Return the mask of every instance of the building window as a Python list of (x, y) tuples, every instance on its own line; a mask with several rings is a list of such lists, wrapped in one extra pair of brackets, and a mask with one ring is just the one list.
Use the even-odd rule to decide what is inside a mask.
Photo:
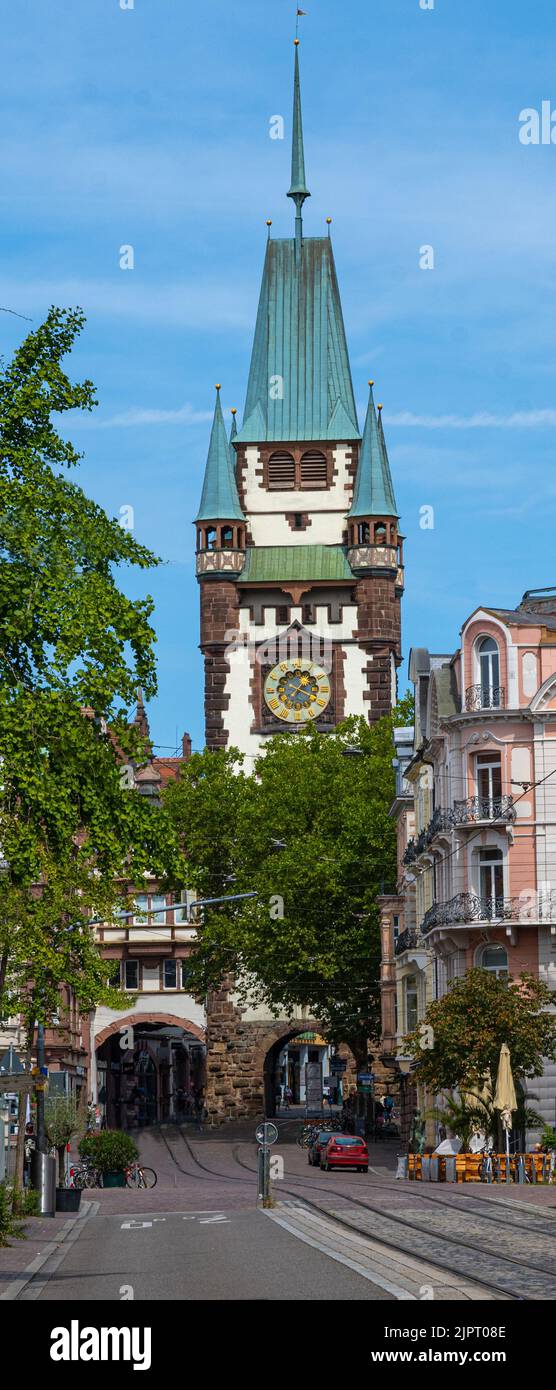
[(124, 963), (124, 987), (126, 991), (133, 992), (139, 990), (139, 962), (136, 960), (126, 960)]
[(327, 487), (327, 461), (325, 455), (318, 451), (307, 451), (301, 456), (300, 471), (300, 487), (307, 489), (318, 489)]
[(357, 535), (358, 543), (362, 545), (369, 544), (370, 542), (370, 527), (368, 522), (362, 522), (358, 524), (357, 531)]
[(174, 925), (189, 925), (189, 900), (187, 890), (183, 890), (180, 896), (180, 902), (175, 904), (174, 909)]
[(383, 546), (386, 544), (386, 528), (384, 524), (380, 523), (374, 526), (374, 540), (376, 545)]
[(479, 800), (479, 819), (490, 819), (500, 814), (501, 807), (502, 785), (501, 759), (499, 755), (487, 754), (477, 754), (476, 763), (476, 776), (477, 792)]
[(399, 933), (399, 914), (394, 914), (392, 918), (393, 928), (393, 937), (395, 943), (398, 939)]
[(276, 609), (276, 620), (277, 624), (287, 624), (289, 621), (289, 608), (284, 605), (279, 605)]
[(121, 962), (119, 961), (114, 964), (114, 968), (109, 980), (109, 987), (113, 989), (121, 989)]
[(269, 489), (278, 490), (295, 489), (295, 462), (293, 456), (286, 452), (276, 452), (270, 457), (268, 465), (268, 483)]
[(233, 548), (233, 528), (228, 526), (221, 528), (221, 543), (222, 547)]
[(418, 1001), (417, 976), (413, 975), (406, 977), (405, 983), (405, 993), (406, 1031), (410, 1032), (416, 1027), (418, 1020)]
[(167, 907), (165, 894), (156, 893), (151, 895), (150, 899), (149, 912), (154, 915), (149, 919), (154, 927), (160, 927), (166, 925), (167, 915), (164, 909)]
[(478, 655), (482, 706), (487, 708), (500, 706), (500, 666), (498, 645), (492, 637), (484, 637), (478, 645)]
[(501, 945), (493, 944), (482, 947), (479, 953), (477, 962), (483, 969), (495, 974), (497, 978), (507, 977), (508, 973), (508, 958), (506, 949)]
[(165, 959), (163, 963), (163, 985), (164, 989), (169, 989), (174, 990), (178, 988), (178, 982), (177, 961), (173, 959)]
[(216, 548), (217, 544), (217, 535), (216, 528), (210, 527), (205, 529), (205, 543), (206, 549), (210, 550)]
[(488, 919), (499, 917), (503, 912), (504, 885), (503, 876), (503, 857), (502, 850), (495, 847), (479, 848), (479, 890), (481, 901), (481, 913)]
[(300, 530), (304, 529), (304, 513), (294, 513), (294, 530)]
[(148, 903), (149, 899), (147, 894), (140, 894), (135, 897), (135, 902), (136, 914), (133, 918), (133, 925), (141, 926), (147, 924)]
[(315, 605), (308, 603), (302, 604), (302, 620), (304, 624), (311, 624), (315, 622), (316, 618)]

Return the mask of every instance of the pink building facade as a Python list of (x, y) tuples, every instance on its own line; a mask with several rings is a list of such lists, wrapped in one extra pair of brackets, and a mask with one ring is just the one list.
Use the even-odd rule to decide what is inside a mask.
[[(389, 974), (387, 1051), (403, 1058), (403, 1036), (422, 1016), (430, 999), (443, 996), (451, 980), (473, 966), (513, 976), (528, 970), (541, 978), (556, 993), (556, 589), (527, 592), (514, 611), (482, 607), (471, 613), (462, 627), (460, 646), (453, 655), (433, 656), (425, 649), (413, 649), (409, 664), (416, 700), (414, 753), (406, 771), (406, 786), (413, 787), (414, 834), (407, 840), (407, 826), (411, 824), (409, 805), (393, 810), (399, 820), (399, 895), (395, 904), (384, 904), (383, 943), (394, 962), (396, 998), (396, 1042), (392, 1041), (392, 969)], [(551, 1125), (555, 1122), (556, 1068), (547, 1062), (543, 1075), (530, 1084), (537, 1108)], [(396, 906), (397, 940), (388, 940), (388, 920)]]

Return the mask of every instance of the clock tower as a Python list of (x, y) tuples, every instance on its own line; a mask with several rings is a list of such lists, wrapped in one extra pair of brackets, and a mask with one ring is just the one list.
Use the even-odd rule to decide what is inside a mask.
[(301, 107), (298, 47), (295, 43), (291, 185), (288, 194), (295, 206), (294, 237), (268, 238), (242, 426), (236, 429), (235, 413), (228, 439), (217, 386), (215, 410), (200, 506), (196, 521), (196, 567), (201, 599), (201, 647), (205, 664), (206, 743), (213, 748), (237, 745), (244, 754), (256, 755), (280, 728), (296, 729), (310, 722), (327, 731), (349, 715), (362, 715), (372, 723), (391, 708), (396, 692), (396, 669), (401, 660), (400, 601), (403, 590), (402, 540), (380, 412), (370, 383), (363, 433), (359, 427), (330, 232), (324, 237), (305, 237), (302, 214), (307, 197)]

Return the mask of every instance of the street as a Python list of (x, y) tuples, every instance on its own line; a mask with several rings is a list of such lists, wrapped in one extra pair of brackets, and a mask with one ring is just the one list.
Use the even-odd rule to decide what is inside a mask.
[[(21, 1264), (21, 1249), (0, 1251), (1, 1299), (44, 1302), (249, 1300), (344, 1301), (494, 1300), (551, 1299), (556, 1295), (554, 1192), (550, 1189), (437, 1186), (394, 1181), (395, 1145), (374, 1145), (368, 1174), (323, 1172), (307, 1165), (307, 1154), (293, 1141), (297, 1125), (284, 1117), (275, 1151), (279, 1176), (273, 1183), (274, 1206), (268, 1212), (256, 1207), (255, 1148), (251, 1125), (232, 1136), (221, 1132), (200, 1134), (173, 1125), (142, 1132), (140, 1139), (142, 1158), (158, 1171), (154, 1190), (92, 1189), (83, 1193), (79, 1217), (57, 1223), (55, 1239), (48, 1221), (34, 1221), (27, 1264)], [(9, 1268), (19, 1256), (19, 1271)]]

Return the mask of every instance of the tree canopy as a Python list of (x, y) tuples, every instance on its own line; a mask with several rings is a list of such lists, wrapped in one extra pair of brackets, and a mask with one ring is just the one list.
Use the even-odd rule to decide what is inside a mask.
[(505, 980), (479, 967), (473, 967), (463, 976), (453, 981), (445, 995), (429, 1005), (423, 1021), (404, 1039), (409, 1053), (419, 1064), (418, 1079), (437, 1092), (482, 1083), (486, 1071), (495, 1082), (501, 1045), (505, 1043), (509, 1048), (514, 1078), (532, 1078), (543, 1073), (544, 1059), (556, 1060), (556, 1017), (546, 1010), (554, 1003), (552, 993), (542, 981), (527, 972)]
[(196, 753), (165, 792), (165, 806), (187, 849), (188, 880), (203, 898), (252, 891), (255, 898), (206, 910), (192, 962), (191, 987), (205, 990), (231, 971), (241, 996), (261, 998), (275, 1012), (305, 1004), (333, 1039), (349, 1041), (358, 1055), (366, 1056), (367, 1038), (377, 1036), (379, 1019), (379, 913), (376, 896), (396, 879), (395, 827), (388, 813), (394, 794), (392, 719), (389, 715), (370, 728), (364, 719), (351, 719), (333, 733), (321, 734), (313, 729), (271, 738), (249, 775), (237, 750)]
[(106, 915), (122, 895), (122, 880), (132, 882), (172, 858), (171, 829), (164, 816), (122, 778), (123, 760), (145, 761), (146, 746), (129, 718), (139, 684), (149, 696), (156, 690), (152, 598), (130, 599), (117, 584), (122, 565), (146, 571), (159, 561), (95, 503), (68, 475), (81, 457), (58, 430), (57, 418), (69, 410), (91, 411), (97, 401), (91, 381), (72, 384), (61, 365), (85, 323), (81, 310), (52, 309), (45, 322), (28, 336), (0, 372), (0, 758), (0, 1015), (28, 1000), (30, 976), (38, 998), (48, 1000), (62, 977), (75, 988), (81, 1007), (90, 1007), (106, 974), (86, 923), (91, 916)]

